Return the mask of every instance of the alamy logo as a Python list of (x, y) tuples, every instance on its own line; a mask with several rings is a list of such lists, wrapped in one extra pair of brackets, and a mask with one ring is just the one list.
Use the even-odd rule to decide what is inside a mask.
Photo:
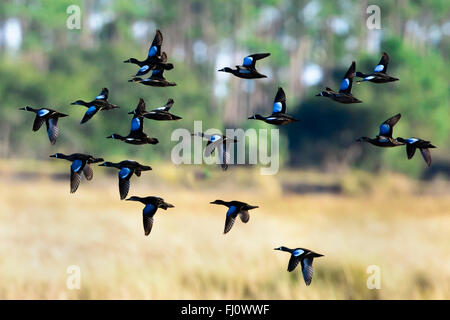
[(79, 290), (81, 287), (81, 268), (77, 265), (70, 265), (69, 267), (68, 265), (66, 272), (69, 276), (68, 276), (66, 281), (66, 285), (69, 290)]
[(67, 7), (66, 12), (69, 16), (66, 21), (66, 25), (69, 30), (77, 29), (81, 29), (81, 10), (79, 6), (77, 5), (71, 5)]
[(366, 21), (367, 28), (370, 30), (377, 29), (381, 29), (381, 10), (379, 6), (377, 5), (369, 5), (366, 10), (367, 14), (370, 14)]
[[(273, 175), (277, 173), (279, 168), (279, 129), (259, 129), (258, 131), (254, 129), (226, 129), (224, 135), (219, 129), (209, 129), (204, 132), (202, 130), (202, 121), (194, 121), (194, 129), (193, 133), (186, 129), (180, 128), (173, 131), (170, 140), (179, 142), (173, 148), (171, 154), (171, 159), (174, 164), (200, 164), (204, 163), (209, 165), (214, 164), (249, 164), (254, 165), (258, 164), (262, 165), (260, 171), (262, 175)], [(203, 145), (205, 140), (207, 140), (207, 145), (204, 149)]]
[(369, 273), (370, 275), (366, 282), (367, 288), (371, 290), (376, 289), (380, 289), (381, 287), (381, 270), (379, 266), (375, 265), (369, 265), (366, 271), (368, 275)]

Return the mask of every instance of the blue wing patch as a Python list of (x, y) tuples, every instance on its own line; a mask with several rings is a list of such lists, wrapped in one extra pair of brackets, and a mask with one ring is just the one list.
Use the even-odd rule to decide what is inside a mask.
[(45, 109), (42, 109), (37, 112), (37, 113), (40, 117), (44, 116), (49, 113), (49, 110)]
[(220, 137), (219, 135), (212, 135), (210, 139), (211, 142), (213, 142), (221, 138)]
[(147, 204), (144, 208), (143, 210), (143, 214), (144, 216), (147, 215), (153, 215), (151, 214), (155, 212), (155, 206), (151, 204)]
[(412, 144), (418, 141), (418, 139), (416, 138), (410, 138), (406, 140), (408, 144)]
[(253, 58), (248, 56), (244, 58), (243, 62), (243, 66), (251, 66), (253, 61)]
[(374, 69), (374, 72), (380, 72), (384, 70), (384, 65), (380, 64), (381, 65), (377, 65)]
[(73, 161), (71, 166), (71, 170), (74, 172), (78, 172), (81, 168), (82, 164), (82, 161), (78, 159), (77, 159)]
[(296, 249), (298, 250), (294, 250), (292, 253), (293, 255), (297, 257), (298, 256), (299, 256), (304, 253), (304, 251), (300, 249)]
[(157, 47), (156, 46), (152, 46), (149, 50), (148, 55), (148, 57), (152, 57), (152, 56), (156, 55), (157, 51)]
[(387, 124), (382, 124), (380, 127), (379, 134), (380, 132), (380, 135), (388, 134), (390, 130), (390, 126)]
[(122, 167), (118, 174), (119, 176), (119, 178), (124, 179), (128, 176), (131, 171), (129, 168), (124, 167), (123, 169)]
[(95, 99), (98, 100), (104, 99), (106, 97), (103, 95), (98, 95), (98, 97), (97, 95)]
[(349, 86), (350, 82), (348, 78), (344, 78), (346, 79), (343, 79), (341, 83), (340, 90), (346, 90)]
[(273, 113), (281, 112), (282, 110), (282, 103), (280, 102), (275, 102), (273, 105)]
[(139, 130), (141, 121), (140, 119), (136, 117), (137, 118), (133, 118), (131, 122), (131, 131), (134, 131)]
[(147, 65), (145, 65), (139, 69), (139, 72), (144, 72), (148, 70), (149, 68), (149, 66)]
[(227, 212), (227, 216), (231, 216), (232, 215), (236, 212), (237, 208), (238, 207), (232, 206), (230, 206)]
[(87, 115), (90, 115), (96, 112), (96, 110), (97, 110), (95, 106), (92, 106), (88, 108), (86, 112)]

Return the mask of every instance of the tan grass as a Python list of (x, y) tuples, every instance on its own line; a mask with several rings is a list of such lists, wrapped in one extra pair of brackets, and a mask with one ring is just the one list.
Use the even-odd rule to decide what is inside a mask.
[[(416, 187), (396, 187), (409, 191), (394, 193), (366, 192), (344, 195), (302, 195), (284, 194), (276, 177), (261, 177), (249, 172), (247, 183), (241, 171), (239, 179), (226, 178), (227, 184), (218, 182), (221, 172), (212, 171), (212, 179), (197, 182), (190, 172), (178, 171), (191, 182), (176, 181), (174, 176), (166, 182), (158, 171), (146, 173), (139, 179), (133, 178), (130, 195), (159, 195), (174, 204), (176, 208), (156, 213), (154, 228), (149, 237), (144, 237), (140, 203), (120, 201), (115, 177), (107, 177), (96, 168), (96, 176), (92, 182), (83, 181), (76, 194), (69, 194), (68, 181), (53, 181), (48, 178), (22, 182), (4, 175), (0, 187), (0, 298), (5, 299), (129, 299), (414, 299), (425, 298), (450, 299), (450, 196), (446, 193), (438, 195), (421, 194)], [(326, 255), (314, 261), (315, 273), (311, 287), (306, 287), (298, 270), (292, 273), (286, 271), (289, 255), (272, 249), (280, 245), (306, 247)], [(247, 225), (237, 221), (230, 234), (222, 235), (226, 208), (208, 204), (215, 199), (242, 200), (261, 207), (251, 212), (251, 219)], [(366, 286), (366, 267), (375, 264), (382, 269), (382, 286), (380, 290), (369, 290)], [(68, 265), (81, 266), (81, 290), (69, 290), (66, 286)]]

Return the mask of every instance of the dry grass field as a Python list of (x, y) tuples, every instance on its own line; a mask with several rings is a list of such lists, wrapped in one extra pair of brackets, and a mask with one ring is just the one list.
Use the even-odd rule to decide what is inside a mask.
[[(1, 162), (0, 170), (0, 299), (423, 299), (450, 299), (450, 191), (448, 181), (443, 180), (422, 184), (400, 176), (383, 175), (375, 176), (356, 172), (334, 175), (305, 172), (263, 177), (255, 170), (230, 170), (225, 181), (220, 180), (222, 172), (211, 168), (211, 174), (204, 177), (202, 169), (154, 167), (154, 171), (133, 179), (129, 195), (158, 195), (175, 205), (174, 209), (156, 212), (154, 229), (148, 238), (144, 236), (140, 203), (119, 200), (115, 171), (96, 167), (93, 182), (83, 180), (76, 194), (69, 194), (68, 178), (51, 179), (48, 173), (55, 172), (67, 173), (69, 164), (61, 161), (37, 164)], [(315, 272), (311, 286), (306, 287), (299, 271), (286, 272), (289, 254), (272, 250), (280, 245), (309, 248), (326, 255), (314, 261)], [(249, 224), (237, 222), (229, 234), (222, 235), (226, 208), (208, 204), (215, 199), (242, 200), (261, 207), (252, 211)], [(340, 193), (294, 193), (281, 184), (295, 181), (337, 183), (343, 188)], [(369, 290), (366, 285), (368, 265), (378, 265), (381, 270), (381, 290)], [(81, 290), (68, 290), (66, 267), (76, 264), (81, 270)], [(36, 172), (38, 167), (42, 175), (32, 176), (25, 171)]]

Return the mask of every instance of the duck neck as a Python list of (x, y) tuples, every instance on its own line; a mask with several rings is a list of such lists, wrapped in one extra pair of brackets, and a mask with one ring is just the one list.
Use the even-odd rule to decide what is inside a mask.
[(123, 140), (126, 138), (118, 134), (113, 134), (109, 137), (108, 138), (114, 139)]
[(262, 116), (258, 114), (256, 114), (252, 117), (255, 119), (260, 120), (264, 120), (266, 119)]
[(71, 104), (76, 105), (82, 105), (87, 107), (88, 105), (88, 103), (82, 100), (78, 100), (74, 102)]

